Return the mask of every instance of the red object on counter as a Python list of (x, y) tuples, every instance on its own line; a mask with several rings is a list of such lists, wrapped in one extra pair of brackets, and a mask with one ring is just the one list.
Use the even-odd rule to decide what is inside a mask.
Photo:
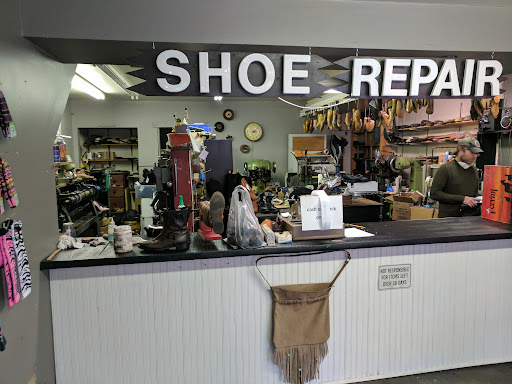
[(482, 193), (482, 210), (481, 217), (490, 220), (506, 223), (512, 223), (512, 166), (494, 166), (486, 165), (484, 168), (484, 175)]

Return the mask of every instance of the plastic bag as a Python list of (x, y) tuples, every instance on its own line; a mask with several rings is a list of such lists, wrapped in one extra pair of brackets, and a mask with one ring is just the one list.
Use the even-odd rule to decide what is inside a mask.
[(254, 212), (251, 199), (248, 191), (243, 186), (237, 186), (234, 190), (231, 199), (230, 207), (227, 226), (227, 239), (230, 244), (235, 245), (241, 248), (260, 247), (264, 242), (264, 236)]

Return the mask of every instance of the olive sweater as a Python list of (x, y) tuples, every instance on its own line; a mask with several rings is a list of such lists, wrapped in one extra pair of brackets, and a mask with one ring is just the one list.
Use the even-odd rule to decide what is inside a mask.
[(442, 165), (438, 170), (434, 178), (431, 189), (431, 197), (435, 200), (439, 201), (439, 217), (450, 217), (461, 216), (461, 206), (465, 196), (474, 197), (478, 195), (478, 174), (474, 165), (467, 169), (461, 167), (455, 159)]

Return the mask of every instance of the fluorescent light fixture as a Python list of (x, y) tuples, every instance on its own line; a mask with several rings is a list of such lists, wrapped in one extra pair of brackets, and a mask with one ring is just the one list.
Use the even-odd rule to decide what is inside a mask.
[(81, 77), (77, 75), (75, 75), (72, 80), (72, 88), (88, 94), (93, 97), (99, 100), (104, 100), (105, 98), (105, 94), (93, 85), (85, 80)]
[[(106, 81), (104, 73), (101, 69), (96, 66), (92, 65), (82, 64), (78, 64), (75, 71), (79, 76), (86, 80), (97, 88), (103, 92), (108, 94), (116, 92), (115, 84), (111, 84)], [(107, 78), (109, 81), (111, 80)]]
[(325, 91), (322, 93), (332, 94), (336, 94), (343, 93), (334, 89), (329, 89)]

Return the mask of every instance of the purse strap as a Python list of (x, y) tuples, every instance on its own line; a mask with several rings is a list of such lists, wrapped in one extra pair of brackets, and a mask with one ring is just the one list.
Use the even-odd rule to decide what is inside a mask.
[[(346, 257), (345, 261), (341, 268), (336, 275), (329, 285), (328, 287), (331, 288), (341, 273), (347, 265), (351, 259), (350, 253), (348, 251), (344, 250)], [(257, 259), (255, 263), (256, 268), (269, 287), (272, 288), (272, 287), (267, 280), (261, 271), (258, 266), (258, 262), (263, 259), (267, 258), (284, 257), (292, 257), (300, 255), (301, 254), (296, 254), (298, 255), (275, 256), (264, 256)], [(317, 252), (315, 253), (308, 253), (307, 256), (314, 255), (327, 253), (329, 252)]]

